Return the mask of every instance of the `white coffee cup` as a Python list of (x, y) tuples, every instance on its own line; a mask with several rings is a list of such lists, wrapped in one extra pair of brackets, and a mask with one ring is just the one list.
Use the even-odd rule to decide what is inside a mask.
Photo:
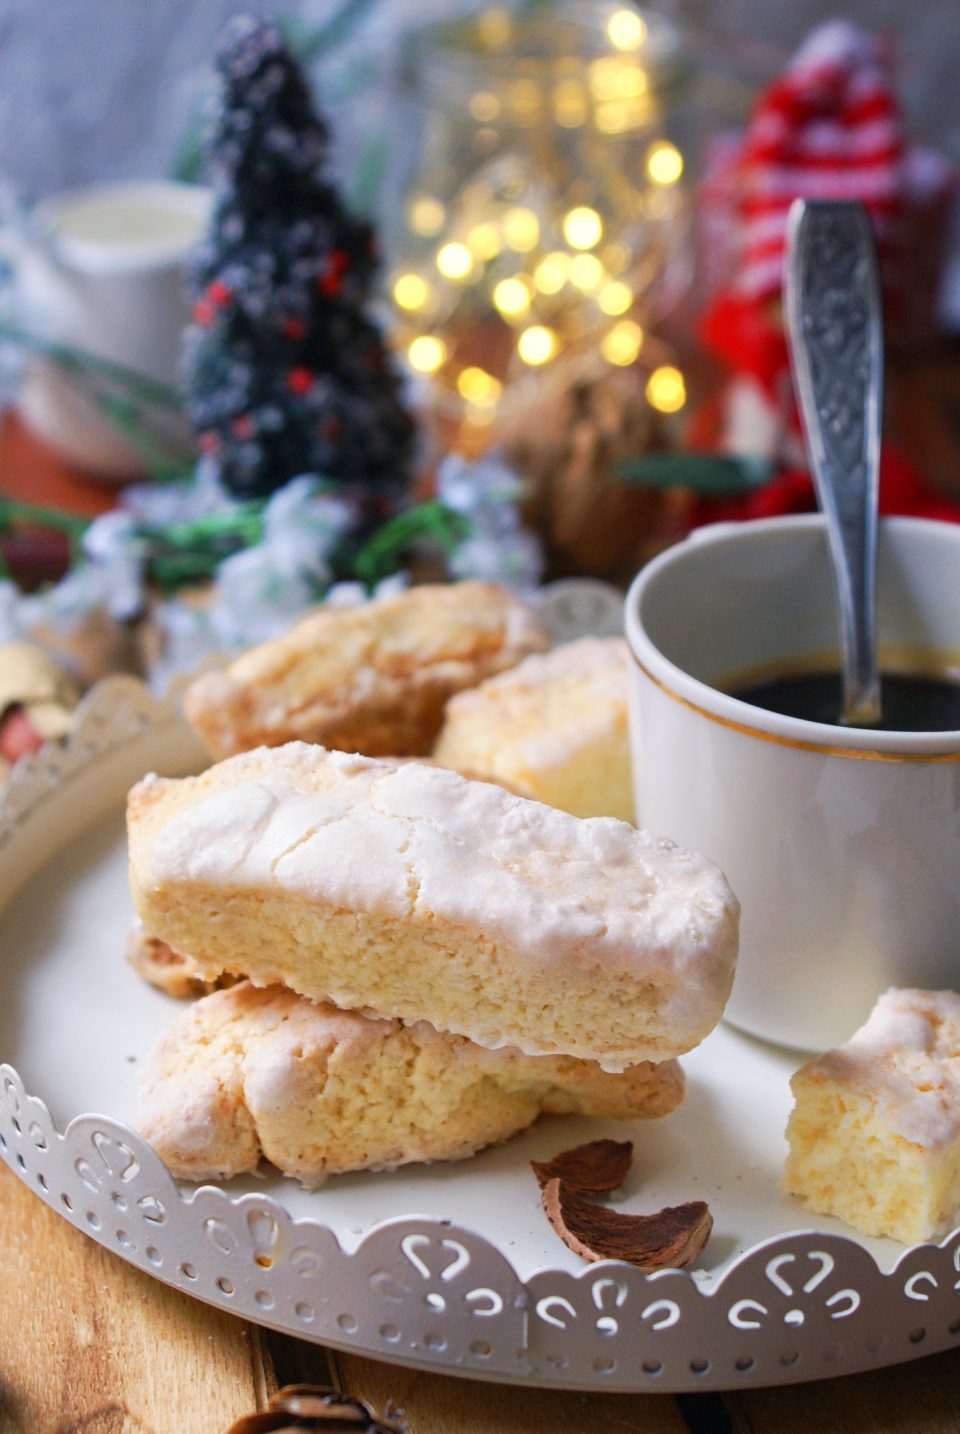
[[(190, 313), (185, 281), (188, 255), (203, 233), (210, 207), (209, 190), (163, 180), (106, 184), (54, 196), (37, 206), (26, 221), (6, 236), (14, 259), (23, 325), (47, 341), (73, 346), (173, 389), (181, 334)], [(99, 476), (123, 479), (142, 471), (142, 458), (55, 363), (31, 355), (26, 366), (18, 404), (27, 424), (72, 462)], [(150, 418), (163, 447), (172, 454), (190, 454), (188, 431), (179, 414), (151, 409)]]
[[(720, 864), (742, 904), (741, 953), (727, 1019), (750, 1033), (802, 1050), (822, 1049), (848, 1039), (888, 985), (960, 989), (960, 731), (886, 732), (823, 724), (766, 711), (730, 696), (728, 691), (764, 675), (838, 666), (836, 609), (823, 524), (818, 515), (707, 527), (651, 562), (634, 581), (626, 600), (626, 630), (632, 655), (631, 714), (638, 819), (642, 825), (705, 853)], [(892, 671), (937, 671), (960, 678), (960, 524), (889, 518), (881, 523), (878, 574), (881, 666)]]

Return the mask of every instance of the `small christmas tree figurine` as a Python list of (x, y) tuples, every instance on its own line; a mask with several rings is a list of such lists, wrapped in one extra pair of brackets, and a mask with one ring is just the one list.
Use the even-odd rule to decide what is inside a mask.
[(237, 16), (226, 27), (217, 60), (223, 88), (210, 150), (216, 199), (211, 229), (195, 261), (195, 316), (184, 337), (184, 362), (188, 411), (207, 454), (229, 492), (245, 498), (269, 494), (298, 474), (313, 473), (329, 478), (356, 507), (358, 527), (367, 529), (390, 515), (407, 490), (414, 434), (380, 330), (364, 311), (377, 259), (371, 226), (348, 215), (321, 173), (328, 147), (328, 128), (314, 110), (305, 77), (273, 25)]

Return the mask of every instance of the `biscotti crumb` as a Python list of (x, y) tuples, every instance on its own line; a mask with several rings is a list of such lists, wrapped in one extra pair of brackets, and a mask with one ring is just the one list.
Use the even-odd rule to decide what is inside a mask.
[(889, 990), (879, 999), (869, 1019), (846, 1044), (810, 1061), (790, 1081), (796, 1101), (787, 1129), (789, 1148), (783, 1187), (817, 1212), (836, 1216), (866, 1235), (887, 1235), (906, 1244), (940, 1238), (960, 1223), (960, 995), (952, 991)]

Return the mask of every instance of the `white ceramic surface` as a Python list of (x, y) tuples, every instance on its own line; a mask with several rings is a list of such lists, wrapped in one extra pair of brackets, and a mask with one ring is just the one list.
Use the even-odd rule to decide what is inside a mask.
[[(822, 725), (763, 711), (730, 697), (724, 690), (774, 667), (814, 665), (837, 652), (835, 608), (822, 520), (815, 516), (706, 528), (650, 564), (636, 579), (627, 598), (626, 628), (635, 661), (630, 684), (639, 823), (701, 851), (721, 864), (742, 904), (741, 953), (727, 1019), (747, 1031), (798, 1049), (821, 1049), (844, 1041), (865, 1018), (879, 993), (891, 985), (957, 989), (960, 977), (960, 732), (900, 734)], [(895, 518), (881, 524), (879, 563), (879, 629), (882, 664), (894, 669), (932, 651), (960, 671), (960, 526)]]
[[(169, 386), (173, 387), (181, 332), (190, 314), (185, 285), (187, 255), (201, 236), (210, 206), (210, 193), (199, 187), (163, 181), (117, 183), (55, 196), (37, 207), (23, 231), (12, 237), (20, 302), (26, 323), (48, 340), (73, 345)], [(27, 362), (18, 404), (27, 423), (72, 462), (103, 477), (127, 478), (139, 471), (142, 463), (93, 405), (55, 366), (38, 357)], [(187, 451), (183, 422), (156, 419), (171, 448)]]

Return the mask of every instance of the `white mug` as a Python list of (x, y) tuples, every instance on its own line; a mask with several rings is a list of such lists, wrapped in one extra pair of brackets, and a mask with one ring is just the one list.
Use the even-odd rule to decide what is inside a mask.
[[(210, 192), (200, 187), (163, 181), (111, 183), (55, 196), (35, 207), (26, 223), (8, 235), (15, 263), (19, 301), (24, 325), (46, 340), (73, 346), (174, 388), (181, 331), (190, 314), (185, 282), (187, 256), (202, 235), (210, 209)], [(18, 405), (27, 424), (72, 462), (102, 477), (125, 479), (143, 471), (142, 459), (82, 392), (53, 363), (31, 355), (25, 369)], [(166, 452), (189, 455), (188, 429), (178, 414), (150, 411)]]
[[(638, 821), (717, 861), (742, 904), (741, 955), (726, 1018), (747, 1032), (796, 1049), (819, 1050), (847, 1040), (887, 986), (960, 989), (960, 731), (890, 732), (855, 729), (775, 714), (731, 696), (729, 692), (764, 674), (839, 666), (836, 607), (822, 519), (813, 515), (707, 527), (651, 562), (636, 578), (626, 600), (626, 629), (632, 656), (631, 714)], [(937, 671), (960, 679), (960, 525), (913, 519), (886, 519), (880, 526), (878, 590), (881, 667), (893, 671)]]

